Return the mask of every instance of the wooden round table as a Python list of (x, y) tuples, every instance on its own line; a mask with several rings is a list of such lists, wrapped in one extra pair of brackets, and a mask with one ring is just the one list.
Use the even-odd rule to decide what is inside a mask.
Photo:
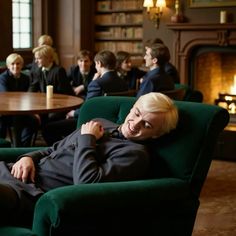
[(46, 98), (46, 93), (21, 92), (0, 92), (0, 115), (6, 115), (37, 114), (68, 111), (78, 108), (82, 104), (84, 100), (81, 98), (75, 96), (71, 96), (62, 94), (53, 94), (53, 98)]

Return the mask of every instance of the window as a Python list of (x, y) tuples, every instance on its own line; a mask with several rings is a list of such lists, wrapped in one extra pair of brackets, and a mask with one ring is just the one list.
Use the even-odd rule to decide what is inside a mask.
[(13, 38), (13, 48), (15, 49), (30, 48), (32, 47), (32, 0), (12, 0), (12, 8)]

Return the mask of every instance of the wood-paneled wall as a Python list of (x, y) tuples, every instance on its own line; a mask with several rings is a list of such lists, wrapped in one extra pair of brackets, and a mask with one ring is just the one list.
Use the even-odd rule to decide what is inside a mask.
[(60, 58), (60, 62), (66, 69), (76, 62), (77, 55), (78, 51), (82, 49), (86, 49), (91, 50), (93, 47), (93, 20), (94, 18), (93, 13), (94, 1), (92, 0), (81, 1), (75, 0), (52, 0), (50, 7), (50, 15), (51, 23), (49, 27), (50, 31), (55, 43), (56, 50), (58, 51)]

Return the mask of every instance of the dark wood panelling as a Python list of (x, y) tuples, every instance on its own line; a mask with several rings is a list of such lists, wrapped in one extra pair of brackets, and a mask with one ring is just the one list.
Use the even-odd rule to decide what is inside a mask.
[(0, 45), (1, 45), (0, 54), (0, 61), (5, 61), (6, 57), (11, 53), (13, 49), (12, 48), (12, 14), (11, 1), (5, 1), (1, 0), (0, 3), (0, 14), (1, 30)]
[(91, 50), (93, 43), (93, 32), (91, 32), (93, 28), (93, 14), (89, 13), (91, 12), (94, 4), (92, 0), (84, 0), (80, 1), (76, 0), (70, 0), (66, 1), (62, 0), (56, 0), (51, 12), (50, 19), (51, 23), (54, 27), (51, 28), (52, 32), (52, 37), (54, 38), (56, 50), (58, 51), (61, 65), (68, 69), (72, 64), (76, 63), (76, 59), (78, 51), (82, 49), (87, 49)]

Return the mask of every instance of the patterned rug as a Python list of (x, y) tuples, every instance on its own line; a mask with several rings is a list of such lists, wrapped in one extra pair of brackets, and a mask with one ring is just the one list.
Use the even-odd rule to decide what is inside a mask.
[(218, 160), (214, 160), (210, 168), (207, 179), (203, 187), (200, 199), (200, 205), (197, 216), (194, 229), (192, 236), (236, 236), (236, 162), (222, 161)]

